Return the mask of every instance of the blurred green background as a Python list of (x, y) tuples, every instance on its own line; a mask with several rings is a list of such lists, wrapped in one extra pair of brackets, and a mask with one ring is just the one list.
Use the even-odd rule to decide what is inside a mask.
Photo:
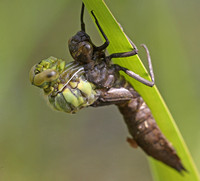
[[(81, 1), (64, 0), (56, 1), (51, 0), (19, 1), (10, 1), (0, 0), (0, 78), (1, 82), (0, 91), (0, 181), (52, 181), (56, 180), (63, 181), (78, 181), (82, 180), (93, 181), (109, 181), (134, 180), (147, 181), (152, 180), (145, 154), (140, 149), (134, 150), (125, 142), (128, 132), (118, 111), (114, 106), (96, 109), (92, 108), (82, 110), (75, 115), (71, 115), (54, 111), (48, 106), (41, 90), (30, 85), (28, 73), (31, 67), (40, 60), (52, 56), (63, 58), (67, 61), (71, 61), (67, 46), (67, 40), (80, 29), (79, 14), (80, 16)], [(190, 150), (198, 169), (200, 169), (200, 160), (199, 156), (200, 148), (199, 137), (200, 101), (200, 86), (199, 81), (200, 73), (199, 69), (200, 65), (199, 57), (200, 43), (200, 25), (199, 21), (200, 11), (200, 1), (194, 0), (155, 0), (151, 1), (145, 0), (105, 0), (108, 6), (129, 37), (138, 45), (144, 43), (148, 45), (152, 58), (156, 80), (156, 84), (165, 100)], [(87, 31), (96, 44), (100, 46), (102, 42), (96, 29), (87, 12), (85, 18)], [(142, 50), (140, 53), (141, 57), (146, 66), (146, 58)]]

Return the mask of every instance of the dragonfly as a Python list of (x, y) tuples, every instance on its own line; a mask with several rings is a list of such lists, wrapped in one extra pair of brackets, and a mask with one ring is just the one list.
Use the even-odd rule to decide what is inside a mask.
[(106, 41), (100, 46), (96, 46), (92, 41), (89, 35), (86, 33), (84, 19), (84, 5), (82, 2), (81, 15), (81, 31), (79, 31), (68, 41), (69, 51), (74, 60), (68, 64), (64, 60), (53, 57), (50, 57), (41, 61), (32, 67), (30, 71), (30, 82), (34, 85), (43, 89), (50, 103), (56, 110), (68, 113), (75, 113), (83, 108), (92, 107), (97, 107), (111, 105), (116, 105), (123, 117), (131, 137), (127, 137), (127, 140), (133, 148), (139, 147), (148, 155), (160, 161), (181, 173), (186, 170), (172, 145), (161, 132), (149, 108), (143, 99), (130, 83), (119, 73), (121, 71), (140, 82), (150, 87), (154, 86), (154, 75), (149, 51), (145, 44), (141, 45), (146, 51), (151, 81), (147, 80), (130, 70), (117, 64), (113, 64), (111, 60), (115, 58), (129, 57), (138, 54), (138, 50), (135, 44), (129, 39), (129, 40), (133, 48), (130, 52), (123, 52), (106, 55), (105, 50), (109, 45), (109, 41), (93, 11), (91, 13), (99, 30)]

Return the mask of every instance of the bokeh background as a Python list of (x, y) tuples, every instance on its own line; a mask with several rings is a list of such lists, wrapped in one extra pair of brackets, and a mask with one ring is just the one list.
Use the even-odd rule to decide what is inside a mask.
[[(93, 181), (109, 181), (134, 180), (147, 181), (152, 180), (146, 156), (140, 149), (134, 150), (127, 144), (125, 140), (128, 133), (122, 118), (117, 109), (113, 106), (98, 109), (90, 108), (83, 110), (74, 115), (53, 111), (47, 104), (40, 89), (32, 86), (29, 81), (29, 69), (40, 60), (52, 56), (62, 58), (67, 61), (71, 61), (67, 46), (67, 40), (80, 29), (79, 17), (81, 5), (81, 1), (63, 0), (58, 1), (46, 0), (25, 1), (27, 0), (11, 1), (0, 0), (0, 125), (0, 181), (52, 181), (56, 180), (63, 181), (78, 181), (82, 180)], [(156, 84), (165, 100), (187, 144), (197, 166), (200, 170), (200, 144), (199, 140), (200, 134), (199, 128), (200, 122), (200, 93), (200, 86), (199, 82), (200, 72), (200, 63), (199, 59), (200, 47), (200, 25), (199, 21), (200, 13), (200, 1), (192, 0), (188, 1), (184, 0), (139, 0), (105, 0), (108, 6), (127, 34), (137, 45), (143, 43), (147, 44), (151, 52), (156, 80)], [(87, 12), (85, 18), (87, 31), (97, 45), (102, 43), (98, 33)], [(146, 65), (146, 57), (141, 52), (141, 57)]]

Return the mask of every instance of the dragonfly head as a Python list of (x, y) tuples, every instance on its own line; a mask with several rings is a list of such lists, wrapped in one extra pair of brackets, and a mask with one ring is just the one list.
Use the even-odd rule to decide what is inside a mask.
[(32, 67), (30, 71), (30, 82), (34, 85), (36, 86), (44, 89), (45, 93), (47, 93), (51, 92), (53, 86), (57, 81), (59, 77), (61, 72), (63, 71), (65, 66), (65, 62), (63, 60), (52, 57), (47, 58), (49, 59), (45, 59), (40, 62)]
[(74, 60), (82, 64), (84, 64), (88, 63), (92, 61), (93, 52), (93, 48), (94, 46), (91, 41), (90, 37), (83, 31), (79, 31), (76, 35), (71, 38), (68, 42), (69, 49), (70, 53)]

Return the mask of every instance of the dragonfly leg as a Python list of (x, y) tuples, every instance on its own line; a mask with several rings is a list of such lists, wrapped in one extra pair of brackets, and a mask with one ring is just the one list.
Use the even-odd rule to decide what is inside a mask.
[(144, 84), (150, 87), (152, 87), (155, 83), (154, 84), (154, 79), (152, 79), (152, 81), (147, 80), (137, 74), (130, 70), (124, 67), (122, 67), (116, 64), (113, 65), (117, 71), (123, 71), (124, 72), (131, 77)]
[(150, 73), (151, 81), (145, 79), (132, 71), (126, 68), (116, 64), (113, 65), (116, 70), (118, 71), (122, 71), (124, 72), (131, 77), (146, 85), (152, 87), (155, 83), (154, 79), (154, 75), (152, 65), (151, 60), (148, 49), (147, 48), (145, 45), (141, 45), (145, 48), (147, 55), (148, 61)]
[(120, 58), (132, 56), (138, 54), (138, 50), (135, 44), (127, 37), (129, 40), (129, 41), (133, 47), (134, 49), (133, 50), (128, 52), (114, 53), (106, 57), (106, 60), (110, 61), (112, 58)]
[(81, 30), (85, 32), (85, 24), (83, 19), (84, 15), (84, 10), (85, 6), (84, 3), (82, 3), (81, 14), (80, 18), (81, 22)]
[(109, 41), (106, 35), (100, 25), (95, 15), (94, 16), (94, 11), (91, 11), (91, 13), (95, 20), (95, 22), (97, 26), (105, 40), (105, 43), (102, 45), (98, 47), (95, 47), (96, 52), (97, 51), (101, 51), (105, 49), (106, 49), (109, 44)]
[[(150, 73), (151, 81), (147, 80), (130, 70), (126, 68), (116, 64), (113, 65), (116, 70), (118, 71), (122, 71), (124, 72), (131, 77), (146, 85), (151, 87), (155, 84), (154, 75), (151, 59), (149, 51), (146, 45), (142, 44), (140, 45), (145, 49), (147, 56), (148, 64)], [(130, 43), (132, 43), (133, 44), (131, 40), (129, 38)], [(117, 57), (111, 57), (114, 58), (118, 58), (119, 56)], [(112, 55), (111, 53), (110, 57)]]
[[(129, 52), (115, 53), (112, 54), (106, 57), (107, 60), (111, 60), (112, 58), (116, 58), (127, 57), (135, 55), (138, 53), (138, 50), (135, 44), (127, 37), (129, 41), (133, 47), (134, 48), (133, 50)], [(109, 44), (109, 41), (106, 35), (100, 25), (95, 15), (94, 16), (94, 11), (91, 11), (91, 13), (93, 16), (95, 20), (95, 22), (101, 33), (105, 40), (106, 40), (104, 44), (98, 47), (96, 47), (94, 48), (98, 51), (101, 51), (105, 49), (106, 49)]]
[(145, 49), (147, 57), (149, 70), (151, 79), (154, 84), (155, 81), (153, 69), (152, 63), (149, 51), (146, 45), (144, 44), (139, 45), (141, 46)]

